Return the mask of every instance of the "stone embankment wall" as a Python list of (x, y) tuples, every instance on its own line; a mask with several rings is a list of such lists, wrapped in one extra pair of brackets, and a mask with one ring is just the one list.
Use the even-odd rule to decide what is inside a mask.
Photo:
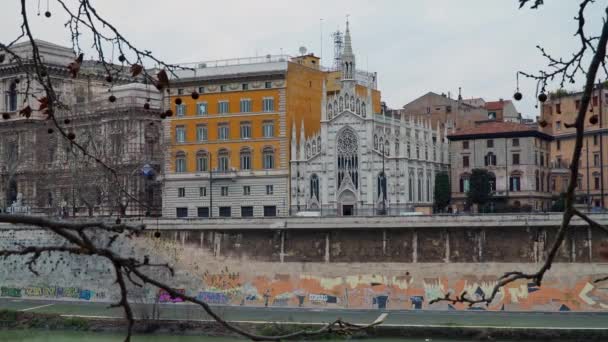
[[(489, 295), (499, 276), (508, 271), (534, 272), (540, 266), (558, 228), (559, 215), (537, 216), (428, 218), (342, 219), (333, 223), (316, 219), (177, 221), (147, 221), (150, 232), (139, 238), (123, 241), (114, 248), (125, 255), (149, 255), (152, 262), (168, 262), (178, 270), (172, 279), (165, 271), (154, 269), (148, 271), (187, 293), (213, 304), (265, 306), (413, 309), (468, 309), (466, 305), (442, 303), (429, 305), (429, 301), (450, 292), (458, 294), (465, 290), (473, 298)], [(503, 289), (491, 305), (482, 310), (601, 311), (608, 309), (608, 285), (592, 281), (608, 274), (608, 266), (601, 257), (608, 235), (601, 230), (589, 228), (576, 220), (561, 248), (557, 262), (547, 274), (541, 287), (525, 281), (516, 282)], [(91, 301), (111, 301), (119, 298), (112, 271), (104, 260), (54, 254), (43, 258), (35, 265), (41, 276), (37, 277), (27, 271), (24, 258), (9, 258), (0, 262), (0, 297), (45, 298)], [(0, 248), (61, 242), (42, 230), (3, 226), (0, 230)], [(179, 300), (152, 288), (133, 288), (130, 295), (134, 302), (163, 302), (179, 304)], [(599, 221), (608, 221), (608, 217), (598, 216)]]

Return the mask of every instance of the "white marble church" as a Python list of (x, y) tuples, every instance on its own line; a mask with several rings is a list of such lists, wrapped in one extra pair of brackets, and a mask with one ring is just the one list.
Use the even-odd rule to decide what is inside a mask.
[[(291, 142), (291, 213), (319, 211), (321, 215), (396, 215), (432, 207), (434, 180), (436, 172), (448, 169), (448, 151), (447, 132), (432, 128), (428, 121), (411, 121), (403, 117), (393, 118), (381, 113), (373, 113), (371, 81), (367, 87), (367, 96), (359, 96), (356, 90), (356, 67), (349, 29), (347, 24), (341, 62), (341, 89), (329, 97), (324, 89), (320, 129), (316, 135), (306, 137), (303, 121), (298, 141), (293, 133)], [(293, 132), (297, 129), (294, 122)]]

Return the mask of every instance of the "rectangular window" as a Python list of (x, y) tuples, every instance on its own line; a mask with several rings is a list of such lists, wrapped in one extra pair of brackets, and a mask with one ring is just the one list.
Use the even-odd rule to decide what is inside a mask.
[(202, 86), (198, 88), (198, 93), (201, 94), (205, 93), (205, 87)]
[(222, 124), (218, 125), (218, 139), (221, 140), (228, 140), (229, 138), (229, 128), (228, 124)]
[(176, 142), (179, 143), (184, 143), (186, 140), (186, 134), (185, 127), (183, 126), (176, 126)]
[(263, 112), (273, 112), (274, 110), (274, 98), (264, 98), (263, 101)]
[(219, 101), (218, 104), (218, 114), (225, 114), (229, 113), (229, 101)]
[(561, 150), (561, 142), (560, 140), (556, 140), (556, 148), (557, 150)]
[(598, 145), (599, 137), (597, 134), (595, 135), (593, 135), (593, 145), (596, 146)]
[(197, 216), (203, 218), (208, 218), (209, 216), (209, 207), (198, 207), (197, 210)]
[(250, 99), (241, 99), (240, 102), (240, 112), (244, 113), (251, 112), (252, 110), (252, 100)]
[(221, 189), (221, 196), (228, 196), (228, 186), (222, 186)]
[(178, 187), (178, 197), (185, 197), (185, 189), (184, 187), (180, 187), (179, 189)]
[(268, 81), (266, 82), (265, 83), (265, 88), (268, 89), (272, 88), (272, 82)]
[(264, 206), (264, 217), (275, 217), (276, 215), (276, 206)]
[(219, 207), (219, 216), (222, 217), (231, 217), (231, 207), (227, 206), (229, 207)]
[(241, 217), (253, 217), (253, 206), (242, 206), (241, 209)]
[(518, 138), (514, 138), (513, 140), (512, 138), (512, 146), (515, 147), (519, 147), (519, 140)]
[(463, 166), (464, 168), (468, 168), (469, 166), (469, 156), (463, 156)]
[(183, 218), (188, 216), (188, 208), (186, 207), (180, 207), (176, 208), (176, 216), (179, 218)]
[(179, 88), (177, 91), (178, 96), (179, 95), (183, 95), (184, 94), (184, 90), (183, 88)]
[(263, 124), (263, 136), (267, 138), (270, 137), (274, 137), (274, 122), (272, 121), (265, 121)]
[(202, 124), (198, 124), (196, 127), (196, 134), (197, 140), (198, 142), (207, 141), (208, 137), (208, 134), (207, 125)]
[(542, 151), (540, 154), (540, 166), (544, 166), (544, 160), (545, 162), (544, 158), (545, 160), (544, 154)]
[(201, 116), (209, 114), (208, 113), (208, 106), (206, 102), (199, 102), (201, 103), (197, 103), (197, 115)]
[(220, 155), (218, 159), (218, 167), (219, 171), (225, 172), (229, 170), (229, 157), (226, 155)]
[(243, 83), (242, 86), (242, 90), (248, 90), (249, 88), (249, 84), (247, 83)]
[(184, 116), (186, 113), (186, 105), (184, 104), (180, 104), (182, 105), (176, 105), (176, 115), (179, 116)]
[(250, 170), (251, 168), (251, 156), (250, 152), (242, 152), (240, 158), (240, 166), (241, 170)]
[(243, 195), (245, 196), (249, 196), (251, 193), (251, 187), (249, 186), (243, 186)]
[(560, 105), (559, 103), (555, 105), (556, 109), (556, 113), (559, 114), (561, 114), (561, 103)]
[(242, 122), (240, 125), (240, 135), (241, 139), (250, 139), (251, 137), (251, 123), (249, 122)]
[(595, 106), (593, 107), (598, 106), (598, 96), (593, 96), (592, 103), (592, 105)]
[(557, 130), (561, 130), (561, 121), (556, 121), (556, 128)]
[(220, 90), (221, 92), (225, 92), (227, 89), (226, 85), (220, 85)]
[(493, 148), (494, 146), (493, 140), (489, 139), (491, 140), (487, 140), (487, 148)]
[(594, 188), (595, 190), (599, 190), (600, 188), (600, 177), (597, 175), (595, 175), (594, 178)]
[(513, 153), (512, 156), (512, 164), (515, 165), (519, 165), (520, 163), (519, 157), (520, 157), (519, 153)]
[(207, 188), (205, 187), (199, 187), (199, 196), (202, 197), (206, 197), (207, 195)]
[(594, 167), (599, 167), (600, 165), (600, 157), (599, 153), (595, 153), (593, 156), (593, 161)]
[(272, 195), (273, 193), (273, 185), (266, 185), (266, 194), (268, 195)]
[(466, 150), (467, 149), (469, 149), (469, 141), (462, 141), (462, 148)]

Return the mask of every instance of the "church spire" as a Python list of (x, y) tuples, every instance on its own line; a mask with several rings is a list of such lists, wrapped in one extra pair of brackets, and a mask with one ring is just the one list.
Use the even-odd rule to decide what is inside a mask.
[(348, 18), (346, 24), (346, 29), (345, 33), (344, 46), (341, 57), (342, 63), (342, 80), (353, 80), (355, 77), (356, 66), (355, 61), (355, 57), (352, 48), (352, 44)]

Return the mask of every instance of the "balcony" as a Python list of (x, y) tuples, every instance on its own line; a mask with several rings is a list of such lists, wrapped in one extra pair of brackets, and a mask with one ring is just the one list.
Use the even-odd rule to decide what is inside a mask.
[(566, 160), (554, 160), (550, 162), (549, 166), (551, 169), (551, 173), (554, 174), (569, 174), (570, 170), (569, 168), (570, 166), (570, 162)]

